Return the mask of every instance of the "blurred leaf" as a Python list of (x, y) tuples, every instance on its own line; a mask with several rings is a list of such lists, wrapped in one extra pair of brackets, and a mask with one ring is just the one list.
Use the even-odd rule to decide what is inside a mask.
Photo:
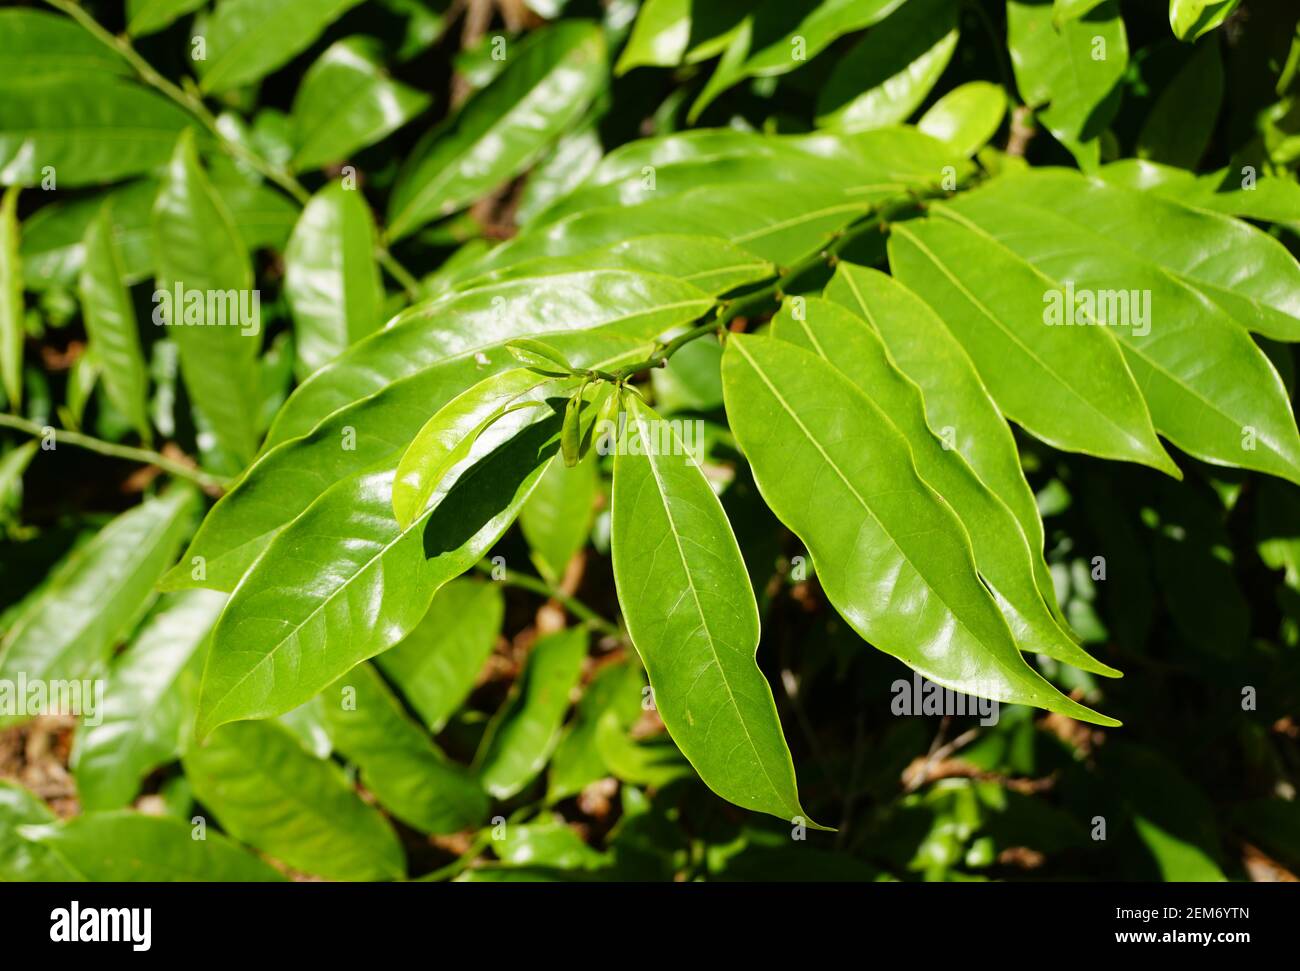
[(1157, 98), (1139, 134), (1135, 153), (1140, 158), (1193, 170), (1205, 154), (1212, 138), (1224, 96), (1224, 72), (1217, 39), (1209, 38), (1198, 45), (1190, 57)]

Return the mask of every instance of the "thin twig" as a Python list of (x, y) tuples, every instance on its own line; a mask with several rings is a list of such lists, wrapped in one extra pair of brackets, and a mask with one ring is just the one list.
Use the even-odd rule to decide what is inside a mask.
[[(628, 638), (617, 625), (602, 616), (575, 597), (569, 595), (549, 585), (540, 579), (511, 569), (505, 568), (498, 581), (525, 590), (559, 603), (574, 616), (591, 627), (626, 644)], [(498, 579), (495, 572), (497, 568), (489, 562), (481, 561), (474, 567), (480, 572)]]

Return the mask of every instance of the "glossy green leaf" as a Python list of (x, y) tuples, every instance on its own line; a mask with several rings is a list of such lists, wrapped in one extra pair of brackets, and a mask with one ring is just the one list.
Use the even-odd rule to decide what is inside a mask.
[(562, 137), (545, 157), (533, 168), (521, 193), (515, 215), (516, 222), (521, 226), (527, 225), (553, 202), (578, 186), (599, 163), (603, 154), (603, 147), (597, 126), (591, 120)]
[(987, 236), (957, 220), (933, 218), (894, 225), (889, 242), (890, 265), (895, 277), (927, 301), (968, 353), (1002, 413), (1039, 438), (1059, 448), (1144, 464), (1178, 475), (1176, 468), (1158, 441), (1149, 412), (1118, 343), (1101, 327), (1049, 327), (1045, 321), (1045, 297), (1057, 284), (1000, 247), (989, 247)]
[(255, 416), (247, 401), (250, 389), (257, 385), (258, 354), (261, 343), (260, 300), (254, 304), (253, 276), (249, 255), (229, 213), (200, 167), (192, 138), (188, 134), (180, 138), (153, 207), (153, 228), (157, 266), (157, 292), (169, 295), (160, 302), (155, 297), (155, 317), (167, 323), (179, 349), (182, 374), (195, 406), (207, 417), (219, 442), (240, 464), (253, 456), (257, 441)]
[(769, 686), (754, 661), (759, 637), (759, 617), (745, 565), (725, 513), (678, 431), (630, 394), (627, 426), (615, 456), (611, 548), (619, 601), (632, 638), (646, 666), (661, 717), (675, 741), (709, 787), (736, 805), (788, 819), (806, 816), (799, 804), (794, 768)]
[(561, 580), (571, 559), (587, 543), (595, 513), (595, 501), (599, 486), (598, 456), (591, 452), (572, 469), (557, 462), (549, 466), (521, 511), (520, 524), (534, 563), (542, 575), (555, 584)]
[(152, 438), (147, 414), (148, 380), (134, 308), (124, 280), (125, 268), (113, 239), (112, 221), (107, 207), (91, 222), (83, 242), (84, 259), (79, 278), (79, 290), (84, 324), (90, 341), (90, 348), (103, 367), (102, 378), (107, 395), (115, 407), (146, 441)]
[(298, 375), (301, 380), (334, 359), (348, 347), (381, 327), (384, 293), (375, 256), (376, 232), (370, 211), (360, 191), (349, 191), (336, 181), (317, 193), (305, 206), (284, 253), (285, 272), (284, 288), (293, 316)]
[(958, 41), (957, 8), (956, 0), (910, 0), (876, 26), (840, 60), (819, 93), (817, 108), (819, 125), (851, 131), (879, 128), (902, 122), (920, 106), (947, 66)]
[(1046, 604), (1056, 598), (1040, 550), (1034, 549), (1009, 508), (978, 478), (958, 452), (949, 449), (928, 427), (920, 389), (895, 368), (884, 343), (866, 320), (833, 303), (816, 298), (804, 298), (795, 309), (788, 303), (773, 321), (773, 336), (795, 343), (824, 359), (861, 390), (867, 401), (860, 415), (862, 421), (882, 424), (907, 441), (918, 475), (946, 501), (963, 525), (971, 543), (977, 569), (988, 584), (1021, 650), (1044, 654), (1091, 671), (1114, 675), (1115, 670), (1094, 660), (1056, 622)]
[(20, 252), (20, 231), (17, 209), (19, 189), (11, 186), (0, 198), (0, 384), (11, 411), (17, 411), (21, 403), (23, 358), (25, 334), (24, 322), (23, 273)]
[(403, 640), (377, 659), (378, 666), (396, 686), (430, 731), (438, 733), (468, 697), (500, 634), (504, 615), (504, 600), (500, 586), (458, 578), (449, 582), (436, 593), (425, 616)]
[[(1115, 336), (1140, 386), (1158, 430), (1173, 443), (1202, 460), (1264, 471), (1296, 481), (1300, 476), (1300, 438), (1286, 393), (1276, 370), (1247, 334), (1242, 324), (1276, 335), (1296, 337), (1300, 320), (1279, 308), (1294, 310), (1298, 291), (1285, 281), (1300, 281), (1300, 264), (1273, 239), (1229, 218), (1201, 213), (1063, 171), (1048, 171), (989, 184), (989, 191), (975, 193), (943, 209), (971, 231), (996, 242), (1059, 288), (1068, 279), (1081, 291), (1132, 290), (1129, 317), (1137, 321), (1136, 301), (1147, 293), (1147, 325), (1083, 327)], [(1265, 278), (1259, 267), (1270, 264), (1277, 269)], [(1215, 260), (1204, 258), (1210, 244), (1217, 248)], [(1122, 317), (1122, 305), (1105, 317)], [(1049, 327), (1056, 332), (1080, 329)]]
[(206, 0), (126, 0), (127, 33), (137, 37), (144, 36), (157, 32), (169, 26), (179, 18), (195, 11), (204, 6)]
[(972, 155), (987, 144), (1000, 127), (1006, 111), (1006, 94), (1003, 88), (990, 82), (976, 81), (961, 85), (951, 90), (932, 105), (917, 122), (918, 130), (949, 145), (959, 154)]
[(558, 741), (561, 724), (569, 706), (569, 695), (578, 680), (586, 653), (588, 636), (584, 628), (572, 628), (540, 638), (535, 643), (507, 701), (488, 728), (475, 761), (484, 789), (496, 798), (505, 799), (515, 795), (540, 774)]
[[(478, 439), (474, 451), (483, 456), (443, 488), (428, 508), (407, 528), (399, 527), (392, 513), (392, 466), (360, 473), (338, 481), (275, 538), (241, 582), (215, 630), (200, 697), (199, 728), (201, 735), (229, 720), (278, 714), (299, 705), (358, 663), (395, 645), (424, 617), (434, 593), (443, 583), (470, 568), (509, 526), (557, 448), (558, 419), (536, 420), (532, 411), (509, 415)], [(532, 424), (524, 426), (517, 418), (526, 415)]]
[(607, 71), (604, 37), (594, 24), (568, 20), (532, 35), (509, 57), (506, 69), (487, 88), (475, 95), (447, 125), (434, 131), (417, 146), (395, 183), (388, 211), (388, 234), (398, 239), (431, 220), (457, 211), (528, 167), (540, 153), (580, 116), (604, 82)]
[(574, 828), (570, 827), (561, 817), (553, 815), (525, 824), (507, 824), (502, 839), (493, 842), (493, 850), (503, 862), (516, 866), (535, 866), (554, 867), (561, 870), (582, 869), (599, 869), (609, 864), (608, 857), (587, 844)]
[(1136, 159), (1127, 159), (1104, 166), (1096, 175), (1112, 184), (1146, 192), (1187, 207), (1263, 221), (1280, 223), (1293, 228), (1300, 227), (1300, 185), (1285, 178), (1256, 173), (1247, 166), (1235, 173), (1229, 169), (1222, 169), (1200, 176), (1184, 170)]
[(206, 57), (194, 63), (204, 93), (220, 93), (257, 80), (280, 67), (311, 44), (322, 31), (361, 0), (219, 0), (205, 24)]
[(1193, 41), (1220, 26), (1237, 7), (1241, 0), (1169, 0), (1169, 20), (1174, 33), (1180, 40)]
[(76, 881), (82, 879), (49, 847), (20, 834), (20, 827), (50, 825), (56, 819), (45, 803), (25, 788), (8, 780), (0, 779), (0, 882), (12, 883), (31, 882)]
[(1017, 85), (1026, 104), (1034, 108), (1041, 123), (1071, 152), (1085, 170), (1097, 167), (1100, 159), (1099, 137), (1114, 117), (1119, 103), (1118, 83), (1128, 66), (1128, 42), (1117, 0), (1108, 0), (1091, 11), (1085, 19), (1074, 19), (1055, 25), (1053, 7), (1044, 0), (1007, 0), (1008, 42)]
[(861, 636), (938, 684), (982, 697), (1039, 706), (1097, 724), (1117, 724), (1060, 694), (1025, 663), (991, 595), (980, 582), (967, 535), (950, 507), (917, 475), (906, 440), (886, 424), (865, 419), (862, 393), (835, 369), (811, 353), (772, 338), (732, 336), (722, 363), (728, 416), (768, 505), (807, 545), (822, 587), (832, 604)]
[(208, 831), (201, 840), (194, 837), (192, 824), (174, 817), (154, 816), (126, 810), (85, 814), (57, 824), (24, 827), (24, 833), (40, 845), (48, 848), (82, 879), (100, 882), (273, 882), (285, 879), (275, 869), (218, 833)]
[(85, 812), (124, 807), (134, 799), (146, 774), (181, 755), (193, 718), (202, 658), (201, 650), (227, 599), (224, 594), (197, 589), (164, 597), (123, 654), (115, 658), (106, 676), (104, 702), (95, 725), (85, 721), (77, 736), (72, 761), (80, 801)]
[(383, 816), (359, 797), (336, 765), (311, 756), (286, 729), (266, 721), (227, 725), (203, 742), (192, 746), (183, 757), (184, 770), (197, 798), (216, 818), (222, 828), (237, 839), (300, 871), (336, 880), (378, 880), (404, 877), (405, 866), (399, 841)]
[(646, 0), (639, 11), (636, 22), (616, 65), (615, 73), (620, 75), (638, 66), (672, 67), (680, 63), (690, 42), (692, 18), (692, 0)]
[(1139, 158), (1190, 169), (1195, 169), (1209, 146), (1224, 96), (1224, 70), (1216, 38), (1209, 38), (1198, 45), (1192, 55), (1158, 96), (1139, 133), (1136, 152)]
[(480, 825), (487, 816), (488, 800), (476, 781), (467, 770), (447, 760), (421, 728), (405, 715), (396, 699), (371, 664), (360, 664), (324, 692), (324, 708), (331, 736), (340, 752), (359, 767), (362, 785), (398, 818), (422, 832), (449, 833)]
[(641, 713), (644, 678), (638, 667), (630, 663), (615, 663), (601, 668), (585, 688), (576, 708), (573, 720), (565, 729), (552, 757), (548, 776), (547, 801), (553, 803), (577, 794), (588, 785), (609, 774), (609, 769), (601, 755), (597, 742), (598, 724), (610, 712), (618, 730), (626, 730)]
[[(0, 11), (0, 87), (15, 87), (61, 75), (129, 75), (129, 65), (118, 53), (99, 41), (69, 17), (51, 11), (25, 7), (12, 7)], [(21, 96), (14, 91), (5, 97)]]
[(391, 78), (385, 70), (378, 43), (372, 38), (357, 36), (341, 40), (330, 46), (304, 74), (293, 103), (292, 116), (295, 149), (292, 164), (295, 169), (308, 169), (347, 159), (350, 153), (381, 140), (425, 110), (432, 100), (429, 96)]
[[(166, 162), (181, 132), (196, 125), (187, 111), (141, 85), (115, 78), (78, 75), (47, 78), (8, 92), (0, 99), (0, 184), (35, 186), (55, 178), (59, 189), (109, 183), (149, 171)], [(122, 130), (130, 131), (130, 138), (122, 138)]]
[(1054, 23), (1059, 26), (1070, 20), (1082, 18), (1105, 0), (1054, 0)]
[(508, 351), (521, 363), (536, 369), (563, 374), (572, 371), (572, 366), (560, 351), (544, 342), (528, 338), (516, 338), (505, 343)]
[(84, 679), (107, 660), (109, 653), (146, 606), (159, 578), (173, 560), (190, 526), (196, 496), (187, 488), (175, 488), (120, 515), (64, 560), (53, 572), (43, 592), (0, 642), (0, 678), (16, 679), (21, 672), (28, 679)]

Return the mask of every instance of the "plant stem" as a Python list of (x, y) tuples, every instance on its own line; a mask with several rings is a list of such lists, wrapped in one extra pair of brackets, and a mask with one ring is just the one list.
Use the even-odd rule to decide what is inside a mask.
[(385, 245), (378, 243), (376, 251), (376, 255), (379, 262), (402, 287), (412, 301), (417, 300), (421, 292), (420, 283), (391, 253)]
[(14, 415), (0, 414), (0, 427), (8, 427), (41, 438), (52, 432), (55, 442), (79, 447), (104, 455), (158, 467), (173, 475), (188, 479), (206, 488), (224, 488), (228, 483), (227, 479), (197, 468), (192, 468), (152, 450), (120, 445), (75, 432), (44, 426)]
[[(627, 641), (626, 635), (613, 623), (600, 615), (576, 598), (568, 595), (552, 587), (540, 579), (506, 568), (499, 581), (511, 586), (528, 591), (559, 603), (575, 617), (603, 633), (616, 638), (623, 642)], [(483, 573), (496, 578), (494, 574), (495, 567), (489, 562), (481, 561), (476, 564), (476, 569)]]

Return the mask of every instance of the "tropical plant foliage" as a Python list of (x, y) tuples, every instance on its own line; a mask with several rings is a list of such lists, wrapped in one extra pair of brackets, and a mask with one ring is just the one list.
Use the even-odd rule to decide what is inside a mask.
[[(1, 879), (803, 878), (1142, 877), (1209, 879), (1274, 876), (1300, 865), (1300, 492), (1293, 342), (1300, 340), (1299, 11), (1260, 0), (1118, 4), (1117, 0), (496, 0), (138, 0), (50, 3), (0, 8), (0, 317), (3, 684), (101, 684), (102, 704), (73, 722), (12, 705), (0, 713)], [(932, 698), (971, 706), (928, 718)]]

